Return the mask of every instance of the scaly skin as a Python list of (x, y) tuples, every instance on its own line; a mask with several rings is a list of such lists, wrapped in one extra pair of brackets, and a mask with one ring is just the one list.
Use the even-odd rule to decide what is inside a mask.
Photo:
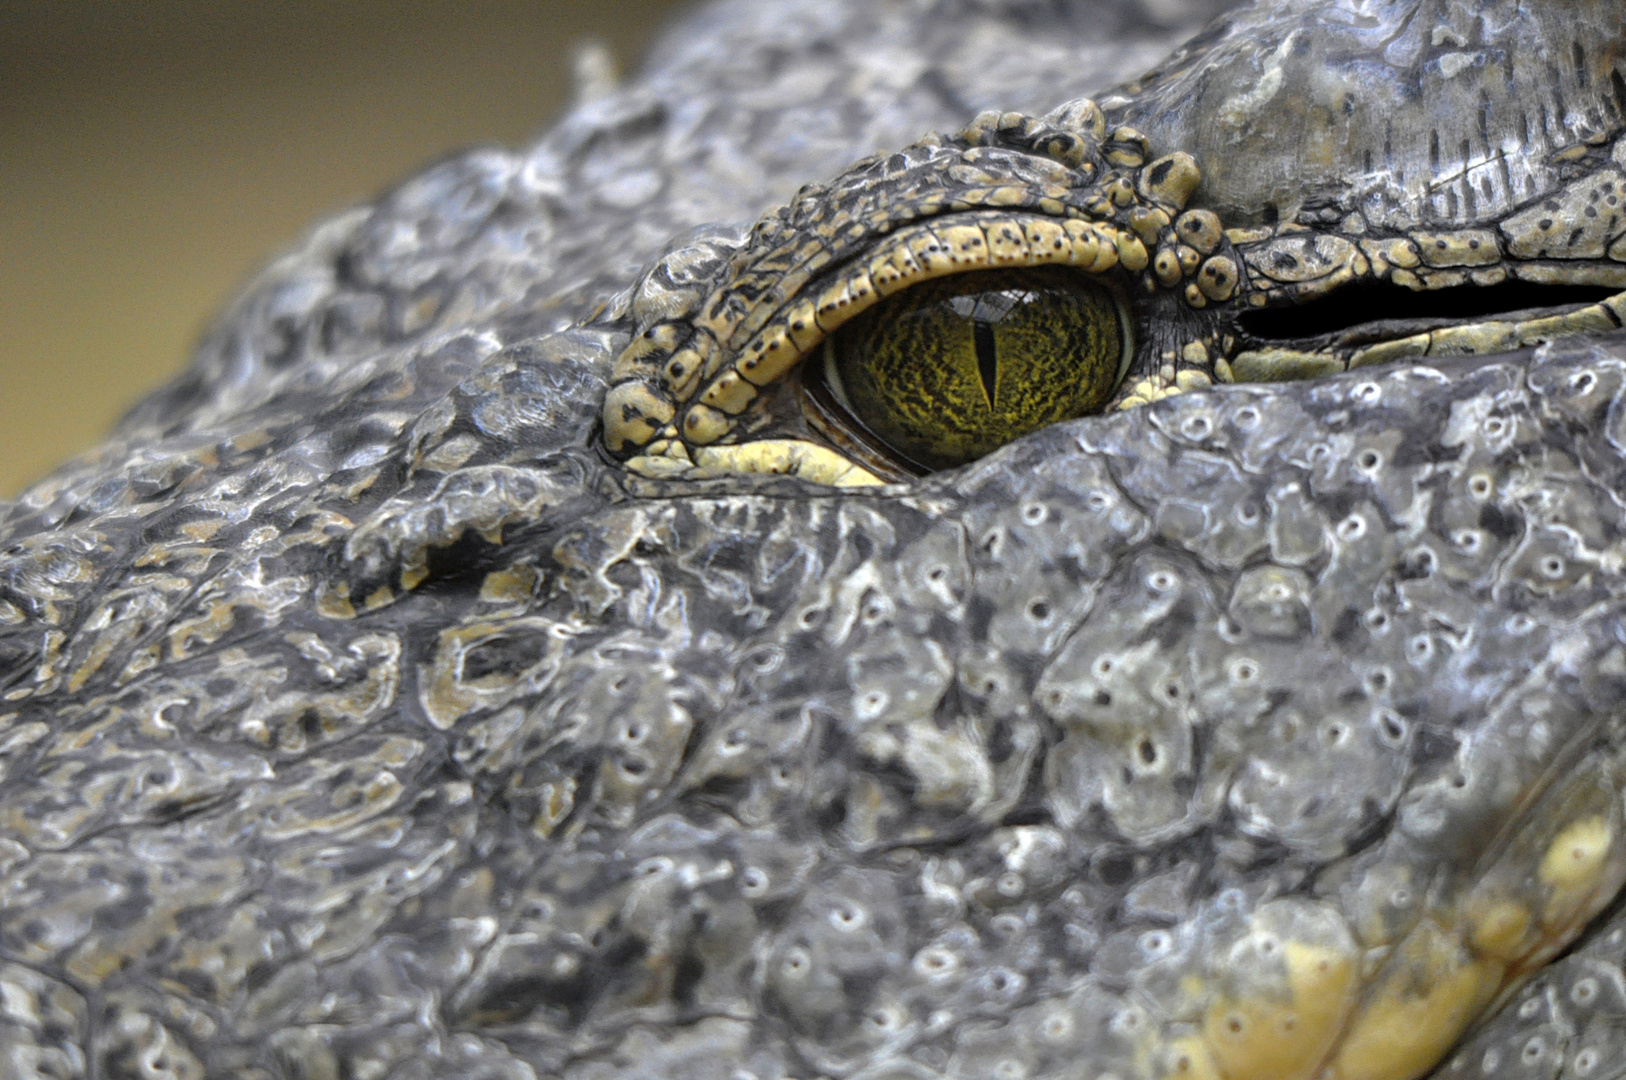
[[(0, 1077), (1057, 1077), (1404, 1080), (1423, 1075), (1616, 1077), (1626, 1065), (1626, 915), (1611, 904), (1625, 877), (1626, 351), (1614, 302), (1466, 328), (1405, 325), (1381, 367), (1369, 341), (1259, 337), (1242, 315), (1372, 281), (1398, 288), (1507, 279), (1622, 286), (1607, 195), (1622, 117), (1610, 74), (1626, 20), (1614, 5), (1284, 4), (1246, 12), (1119, 91), (1210, 11), (1084, 4), (736, 2), (697, 16), (635, 84), (582, 106), (531, 151), (468, 153), (325, 225), (257, 280), (205, 340), (191, 373), (138, 407), (105, 446), (4, 506), (0, 532)], [(1117, 280), (1132, 299), (1141, 342), (1115, 412), (1049, 427), (962, 469), (904, 478), (802, 420), (797, 305), (874, 286), (888, 265), (910, 280), (999, 261), (1062, 261)], [(984, 245), (954, 265), (874, 259), (888, 245), (972, 236)], [(962, 131), (853, 169), (853, 160), (932, 130)], [(1431, 150), (1440, 131), (1468, 132), (1467, 162)], [(779, 326), (792, 359), (767, 361)]]

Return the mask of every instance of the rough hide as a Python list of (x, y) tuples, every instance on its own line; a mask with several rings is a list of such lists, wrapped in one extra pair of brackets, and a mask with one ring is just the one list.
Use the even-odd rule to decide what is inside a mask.
[[(1198, 4), (741, 2), (705, 10), (666, 42), (641, 80), (578, 109), (530, 151), (463, 154), (324, 226), (262, 274), (209, 335), (190, 373), (137, 408), (104, 447), (0, 508), (0, 1076), (497, 1079), (1057, 1077), (1402, 1080), (1427, 1073), (1478, 1016), (1498, 1007), (1436, 1075), (1616, 1077), (1626, 1036), (1626, 918), (1609, 910), (1555, 963), (1625, 876), (1626, 340), (1587, 334), (1493, 356), (1415, 359), (1301, 382), (1181, 388), (1133, 408), (1053, 426), (961, 469), (856, 490), (724, 469), (634, 473), (604, 446), (601, 409), (636, 328), (681, 314), (750, 241), (753, 219), (859, 159), (995, 108), (1037, 113), (1145, 70), (1211, 13)], [(1574, 150), (1565, 164), (1606, 170), (1612, 145), (1553, 128), (1539, 154)], [(1354, 212), (1312, 175), (1329, 236)], [(1107, 110), (1173, 85), (1180, 60)], [(1553, 2), (1559, 26), (1582, 25), (1591, 6)], [(1226, 240), (1278, 252), (1302, 233)], [(1226, 59), (1252, 16), (1209, 39)], [(1180, 150), (1173, 120), (1156, 152)]]

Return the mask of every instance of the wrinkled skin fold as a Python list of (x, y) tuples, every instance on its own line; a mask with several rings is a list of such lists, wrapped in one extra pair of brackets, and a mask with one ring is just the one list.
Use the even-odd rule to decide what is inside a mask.
[[(1155, 101), (1157, 152), (1208, 151), (1178, 106), (1208, 93), (1182, 53), (1142, 86), (1110, 89), (1160, 60), (1215, 12), (1203, 5), (781, 2), (702, 11), (661, 48), (640, 80), (580, 107), (528, 152), (472, 151), (321, 227), (257, 279), (205, 339), (190, 373), (136, 408), (105, 445), (0, 508), (0, 1076), (417, 1078), (848, 1077), (1370, 1078), (1619, 1076), (1626, 1037), (1626, 820), (1620, 795), (1626, 763), (1626, 338), (1587, 332), (1487, 356), (1421, 356), (1296, 382), (1201, 386), (1039, 431), (957, 471), (859, 488), (722, 468), (632, 470), (607, 446), (603, 409), (639, 326), (677, 317), (650, 290), (688, 267), (707, 289), (758, 218), (871, 151), (962, 128), (983, 108), (1038, 114), (1090, 92), (1121, 115)], [(1220, 168), (1191, 204), (1242, 213), (1238, 192), (1293, 225), (1367, 189), (1310, 167), (1252, 187)], [(1233, 99), (1225, 65), (1254, 54), (1336, 70), (1335, 46), (1284, 47), (1306, 5), (1276, 5), (1208, 38), (1213, 94)], [(1611, 166), (1614, 133), (1544, 129), (1551, 192)], [(1473, 226), (1465, 210), (1400, 183), (1378, 202), (1394, 230)], [(1616, 39), (1595, 32), (1553, 53), (1606, 95)], [(1540, 25), (1585, 30), (1603, 6), (1546, 4)], [(1604, 255), (1538, 253), (1520, 263), (1606, 270)], [(1370, 5), (1350, 33), (1382, 33), (1402, 5)], [(1398, 160), (1431, 169), (1426, 139), (1390, 143)], [(1388, 42), (1457, 8), (1422, 4)]]

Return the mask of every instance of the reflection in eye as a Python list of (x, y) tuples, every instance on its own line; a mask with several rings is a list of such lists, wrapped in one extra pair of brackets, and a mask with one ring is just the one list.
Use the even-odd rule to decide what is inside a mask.
[(967, 273), (922, 283), (857, 316), (826, 340), (822, 373), (830, 395), (869, 436), (907, 464), (923, 470), (953, 467), (973, 460), (1014, 439), (1049, 424), (1099, 411), (1117, 390), (1133, 348), (1126, 306), (1116, 291), (1090, 277), (1060, 268)]

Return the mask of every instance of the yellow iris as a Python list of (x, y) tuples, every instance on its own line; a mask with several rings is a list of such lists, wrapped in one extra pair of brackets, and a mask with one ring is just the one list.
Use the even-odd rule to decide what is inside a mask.
[(826, 341), (824, 376), (832, 394), (860, 425), (905, 461), (927, 470), (969, 463), (1014, 439), (1052, 423), (1097, 412), (1108, 402), (1121, 379), (1133, 348), (1125, 305), (1110, 287), (1072, 270), (1044, 268), (959, 274), (920, 284), (853, 319)]

